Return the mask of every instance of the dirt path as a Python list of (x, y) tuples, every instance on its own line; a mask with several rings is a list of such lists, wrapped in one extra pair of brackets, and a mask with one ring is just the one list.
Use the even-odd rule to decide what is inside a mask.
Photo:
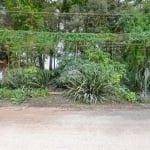
[(0, 107), (0, 150), (150, 150), (150, 109), (133, 109), (133, 110), (125, 108), (122, 110), (108, 107), (108, 109), (103, 107), (103, 109), (91, 110), (90, 109), (82, 110), (66, 108), (43, 108), (21, 107)]

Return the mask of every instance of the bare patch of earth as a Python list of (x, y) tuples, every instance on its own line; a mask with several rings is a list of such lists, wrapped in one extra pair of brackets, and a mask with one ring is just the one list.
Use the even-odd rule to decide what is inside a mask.
[(10, 100), (2, 99), (0, 99), (0, 107), (20, 106), (25, 107), (53, 107), (58, 108), (56, 107), (63, 108), (67, 108), (78, 110), (97, 110), (102, 109), (100, 110), (110, 109), (117, 110), (123, 109), (121, 110), (132, 109), (150, 109), (150, 104), (138, 103), (118, 102), (120, 103), (114, 102), (112, 103), (108, 102), (104, 103), (90, 104), (92, 105), (87, 104), (83, 104), (64, 97), (62, 94), (53, 94), (43, 97), (41, 97), (31, 98), (27, 100), (28, 101), (22, 104), (12, 104)]

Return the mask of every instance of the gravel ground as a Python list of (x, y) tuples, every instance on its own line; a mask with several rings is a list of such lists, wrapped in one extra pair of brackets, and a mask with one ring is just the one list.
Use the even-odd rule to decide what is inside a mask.
[(57, 108), (49, 107), (51, 108), (33, 107), (0, 107), (0, 150), (150, 150), (150, 108), (140, 107), (135, 108), (127, 107), (123, 108), (117, 107), (103, 107), (91, 110), (90, 108), (86, 109), (66, 108)]

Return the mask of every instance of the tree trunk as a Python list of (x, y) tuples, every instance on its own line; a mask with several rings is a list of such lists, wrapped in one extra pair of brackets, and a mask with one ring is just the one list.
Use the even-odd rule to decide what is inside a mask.
[(49, 55), (49, 70), (52, 70), (53, 69), (52, 62), (53, 54), (51, 52)]
[(44, 60), (42, 54), (38, 56), (39, 61), (39, 65), (40, 69), (44, 69)]

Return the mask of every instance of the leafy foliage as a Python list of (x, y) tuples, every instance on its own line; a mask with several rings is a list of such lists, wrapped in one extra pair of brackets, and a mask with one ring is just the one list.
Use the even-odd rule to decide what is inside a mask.
[[(79, 100), (86, 103), (95, 103), (98, 101), (102, 101), (103, 99), (103, 95), (107, 93), (110, 89), (111, 91), (111, 84), (107, 81), (107, 77), (101, 72), (99, 72), (93, 64), (85, 64), (88, 66), (80, 66), (82, 70), (81, 69), (80, 75), (81, 73), (80, 77), (76, 77), (70, 76), (67, 82), (67, 87), (69, 90), (67, 94), (71, 95), (76, 99), (74, 100)], [(94, 68), (94, 69), (91, 68), (95, 67)], [(71, 73), (71, 72), (72, 71), (68, 72)], [(83, 70), (86, 69), (88, 70)], [(74, 72), (73, 70), (72, 72)]]
[(42, 88), (49, 87), (52, 81), (52, 79), (53, 79), (55, 74), (53, 73), (55, 72), (51, 72), (47, 70), (37, 70), (36, 74), (35, 75), (31, 80), (29, 84), (31, 87), (38, 88)]
[(21, 88), (19, 89), (26, 88), (44, 88), (49, 87), (50, 83), (54, 76), (54, 74), (49, 71), (45, 70), (41, 70), (34, 67), (31, 67), (26, 69), (20, 68), (9, 70), (6, 74), (4, 81), (3, 86), (7, 86), (9, 88), (16, 89)]
[(116, 96), (118, 98), (127, 99), (125, 100), (131, 101), (135, 101), (136, 99), (134, 93), (132, 94), (127, 88), (127, 90), (120, 84), (121, 80), (125, 73), (125, 66), (117, 62), (111, 60), (109, 54), (100, 50), (96, 49), (91, 49), (87, 51), (86, 51), (84, 56), (75, 60), (74, 57), (70, 58), (70, 61), (61, 62), (62, 66), (62, 71), (63, 71), (59, 80), (60, 81), (59, 85), (65, 85), (68, 90), (67, 94), (75, 99), (86, 103), (96, 103), (97, 101), (101, 102), (107, 100), (107, 96), (110, 95)]
[[(143, 90), (145, 77), (144, 73), (146, 69), (150, 70), (150, 50), (149, 52), (150, 44), (150, 9), (150, 5), (148, 1), (138, 0), (115, 1), (113, 0), (65, 0), (61, 1), (43, 0), (45, 1), (38, 0), (34, 1), (28, 0), (6, 0), (1, 2), (6, 9), (6, 12), (4, 8), (4, 15), (0, 14), (5, 27), (13, 30), (0, 29), (0, 44), (4, 46), (9, 56), (9, 67), (14, 68), (32, 66), (37, 66), (44, 70), (44, 63), (47, 57), (51, 58), (57, 56), (58, 52), (58, 42), (63, 41), (64, 46), (63, 51), (73, 54), (74, 58), (68, 57), (62, 58), (61, 65), (58, 72), (62, 74), (60, 78), (56, 80), (59, 86), (70, 86), (71, 93), (75, 93), (80, 87), (82, 90), (82, 95), (79, 90), (77, 99), (84, 99), (83, 92), (88, 93), (89, 90), (95, 100), (101, 99), (100, 98), (98, 93), (104, 94), (107, 93), (122, 97), (130, 101), (135, 101), (135, 95), (128, 90), (128, 88), (136, 92), (142, 92)], [(47, 87), (55, 75), (53, 72), (46, 71), (31, 68), (33, 69), (15, 69), (8, 71), (5, 82), (1, 83), (1, 87), (9, 87), (17, 89)], [(102, 85), (104, 91), (108, 90), (107, 85), (110, 87), (112, 93), (100, 91), (98, 85)], [(90, 99), (92, 98), (87, 98), (89, 102), (96, 102)], [(96, 47), (103, 50), (92, 50)], [(149, 87), (149, 78), (146, 86)], [(72, 75), (78, 76), (73, 79)], [(123, 88), (121, 83), (126, 84)], [(78, 56), (80, 52), (83, 56)], [(49, 70), (53, 69), (49, 66)], [(23, 91), (19, 93), (23, 95)], [(87, 94), (87, 97), (92, 97)], [(104, 88), (102, 83), (104, 83)]]
[[(146, 1), (123, 1), (107, 0), (109, 1), (101, 0), (65, 0), (61, 1), (43, 0), (44, 1), (38, 0), (34, 1), (28, 0), (25, 1), (21, 0), (13, 1), (15, 0), (5, 0), (2, 5), (7, 9), (5, 10), (11, 11), (6, 17), (8, 21), (9, 28), (20, 30), (26, 30), (47, 31), (51, 31), (56, 32), (60, 31), (69, 32), (67, 31), (74, 32), (99, 32), (97, 33), (106, 32), (119, 32), (142, 31), (149, 30), (149, 3)], [(60, 24), (63, 24), (64, 28), (61, 28)], [(72, 13), (78, 13), (73, 15)]]
[[(74, 54), (77, 59), (78, 57), (78, 52), (85, 53), (87, 58), (91, 61), (94, 60), (97, 64), (99, 60), (105, 59), (106, 61), (108, 57), (105, 57), (105, 54), (99, 55), (95, 51), (90, 57), (90, 53), (91, 52), (87, 53), (87, 49), (92, 49), (96, 45), (104, 51), (108, 51), (110, 53), (110, 57), (114, 60), (125, 63), (127, 67), (126, 73), (127, 73), (126, 79), (124, 83), (131, 89), (135, 91), (143, 91), (143, 78), (145, 67), (149, 67), (149, 63), (150, 53), (149, 49), (150, 45), (149, 41), (150, 37), (150, 32), (148, 31), (139, 33), (125, 34), (121, 35), (110, 33), (101, 33), (97, 34), (91, 33), (60, 33), (42, 32), (20, 31), (4, 30), (0, 30), (0, 42), (4, 44), (6, 48), (11, 54), (9, 57), (9, 59), (11, 62), (10, 66), (14, 66), (12, 67), (31, 65), (35, 66), (42, 61), (42, 65), (44, 62), (44, 58), (49, 55), (50, 54), (57, 55), (57, 47), (60, 40), (64, 40), (64, 48), (65, 52), (69, 52)], [(70, 58), (65, 58), (67, 62), (67, 60)], [(42, 60), (38, 58), (43, 58)]]
[(0, 98), (3, 99), (7, 99), (11, 101), (12, 103), (16, 104), (20, 104), (27, 101), (29, 99), (27, 98), (33, 97), (46, 96), (48, 94), (48, 90), (46, 89), (29, 89), (31, 90), (23, 88), (15, 89), (11, 90), (13, 89), (3, 88), (1, 88), (0, 91)]

